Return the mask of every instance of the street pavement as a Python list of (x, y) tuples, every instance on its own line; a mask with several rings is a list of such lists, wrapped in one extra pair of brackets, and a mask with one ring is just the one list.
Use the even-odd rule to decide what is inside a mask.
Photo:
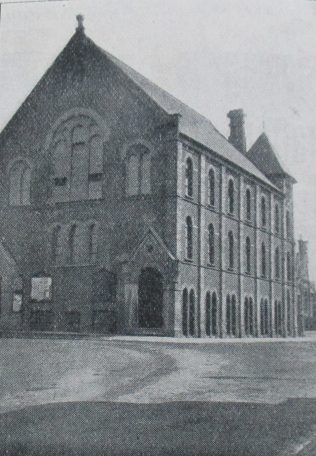
[[(119, 423), (125, 423), (126, 442), (133, 443), (135, 451), (126, 454), (139, 454), (134, 431), (127, 426), (128, 418), (139, 423), (139, 432), (145, 432), (143, 428), (162, 427), (168, 422), (169, 412), (174, 417), (169, 424), (177, 429), (176, 433), (181, 441), (186, 441), (187, 454), (252, 455), (271, 454), (271, 445), (279, 450), (275, 454), (285, 456), (297, 454), (308, 456), (315, 455), (316, 395), (316, 339), (310, 336), (304, 340), (226, 341), (219, 342), (199, 341), (154, 340), (150, 338), (117, 338), (90, 340), (0, 339), (0, 413), (2, 417), (2, 439), (9, 429), (11, 454), (34, 454), (22, 452), (27, 446), (18, 453), (13, 440), (31, 445), (27, 436), (34, 435), (34, 442), (38, 441), (39, 427), (45, 424), (50, 429), (50, 421), (57, 412), (60, 432), (59, 439), (67, 445), (72, 445), (72, 440), (64, 436), (65, 429), (61, 422), (60, 409), (67, 417), (75, 403), (80, 409), (80, 417), (89, 423), (86, 433), (91, 431), (89, 419), (99, 421), (96, 412), (103, 402), (105, 415), (117, 404), (116, 426), (120, 433)], [(192, 442), (202, 451), (195, 453), (182, 433), (189, 426), (183, 407), (190, 407)], [(173, 445), (177, 445), (172, 436), (159, 431), (159, 442), (166, 438), (169, 443), (163, 453), (148, 447), (148, 454), (168, 454)], [(235, 437), (225, 446), (223, 435), (217, 436), (218, 428), (225, 432), (226, 427), (231, 427), (230, 433)], [(96, 445), (111, 437), (97, 427), (95, 438)], [(125, 454), (129, 446), (120, 445), (107, 454)], [(212, 453), (209, 446), (199, 448), (198, 435), (212, 446)], [(248, 429), (252, 422), (255, 439), (249, 435)], [(171, 409), (159, 408), (161, 403), (170, 404)], [(80, 441), (80, 426), (74, 431)], [(262, 438), (259, 446), (260, 428), (262, 426)], [(204, 410), (204, 419), (200, 417), (200, 410)], [(156, 416), (159, 424), (150, 420)], [(280, 434), (274, 434), (275, 429), (280, 429)], [(30, 421), (34, 427), (30, 432)], [(268, 433), (268, 442), (264, 430)], [(260, 446), (261, 453), (256, 452)], [(73, 454), (69, 452), (59, 454)]]

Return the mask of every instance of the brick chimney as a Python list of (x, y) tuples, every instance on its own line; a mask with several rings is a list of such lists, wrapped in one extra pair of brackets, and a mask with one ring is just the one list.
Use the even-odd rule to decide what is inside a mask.
[(226, 115), (230, 120), (230, 135), (228, 139), (231, 144), (238, 150), (245, 155), (247, 151), (246, 140), (245, 129), (244, 125), (245, 121), (245, 115), (242, 109), (235, 109), (237, 110), (232, 110)]

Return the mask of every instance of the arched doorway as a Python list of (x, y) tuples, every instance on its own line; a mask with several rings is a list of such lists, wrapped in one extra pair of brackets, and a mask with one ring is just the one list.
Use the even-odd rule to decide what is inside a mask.
[(138, 321), (141, 328), (163, 328), (163, 282), (161, 273), (156, 269), (149, 267), (142, 270), (139, 277), (138, 290)]

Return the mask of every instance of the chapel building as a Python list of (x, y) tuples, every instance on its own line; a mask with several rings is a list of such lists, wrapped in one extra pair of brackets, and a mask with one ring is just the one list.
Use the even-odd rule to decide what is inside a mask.
[(243, 112), (239, 109), (228, 112), (231, 134), (228, 140), (218, 132), (210, 121), (172, 96), (119, 60), (101, 49), (85, 34), (82, 19), (79, 15), (77, 31), (0, 134), (0, 211), (0, 231), (2, 238), (0, 254), (1, 296), (0, 330), (5, 331), (58, 331), (157, 335), (183, 337), (283, 337), (297, 335), (297, 316), (295, 296), (293, 197), (294, 180), (282, 164), (265, 132), (247, 151)]

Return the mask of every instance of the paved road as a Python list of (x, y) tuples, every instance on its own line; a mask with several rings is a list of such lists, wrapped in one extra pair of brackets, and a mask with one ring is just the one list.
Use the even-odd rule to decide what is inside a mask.
[(276, 403), (289, 398), (316, 398), (316, 342), (295, 342), (199, 344), (186, 344), (138, 342), (113, 340), (109, 341), (95, 340), (49, 340), (0, 339), (0, 411), (13, 410), (24, 406), (52, 402), (92, 400), (151, 403), (167, 401), (231, 401)]
[(28, 454), (119, 454), (124, 455), (209, 454), (221, 456), (294, 455), (314, 456), (316, 421), (316, 392), (316, 341), (239, 342), (207, 343), (173, 343), (129, 340), (44, 340), (0, 339), (0, 453), (14, 456)]

